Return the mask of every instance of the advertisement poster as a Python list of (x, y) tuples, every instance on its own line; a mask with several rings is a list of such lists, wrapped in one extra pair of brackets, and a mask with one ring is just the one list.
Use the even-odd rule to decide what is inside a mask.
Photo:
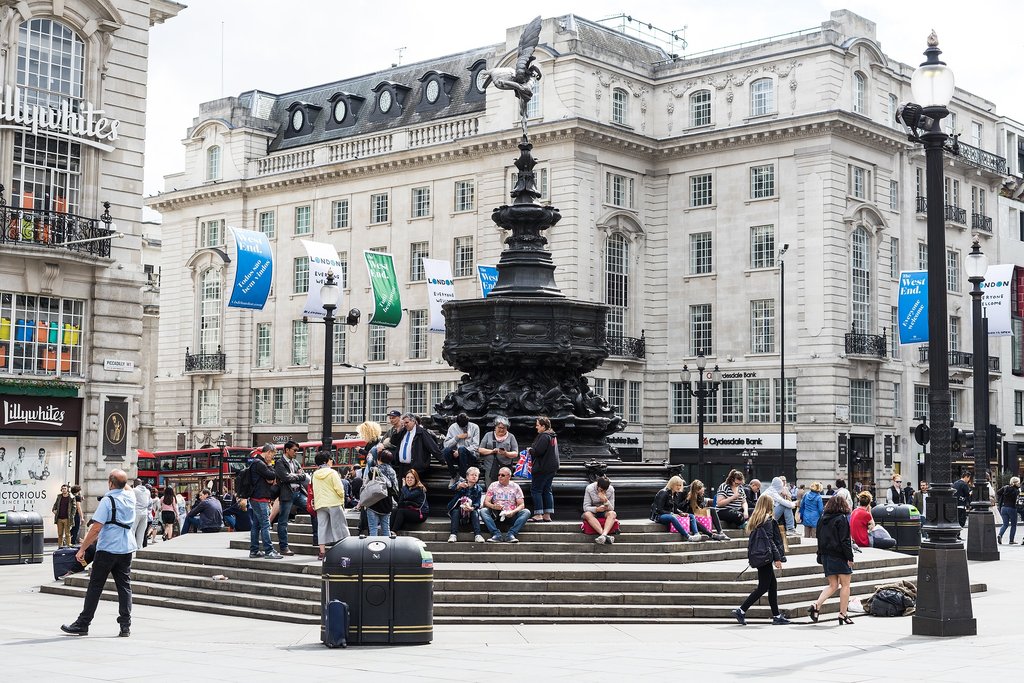
[(374, 311), (368, 324), (389, 327), (397, 327), (401, 321), (402, 315), (400, 295), (393, 256), (387, 253), (364, 250), (364, 256), (374, 297)]
[(262, 310), (267, 300), (273, 280), (273, 260), (269, 238), (261, 232), (229, 227), (235, 239), (236, 251), (236, 266), (235, 279), (228, 306), (233, 307)]
[(44, 437), (0, 435), (0, 511), (31, 511), (39, 513), (44, 523), (44, 537), (51, 538), (57, 536), (51, 508), (59, 493), (62, 484), (68, 483), (71, 476), (68, 453), (65, 449), (70, 440), (59, 437)]
[(498, 278), (498, 272), (496, 266), (478, 264), (477, 266), (482, 298), (486, 298), (497, 282)]
[(903, 345), (928, 342), (928, 307), (927, 302), (928, 290), (927, 271), (904, 271), (900, 273), (898, 302), (899, 334), (899, 343)]
[[(333, 270), (336, 281), (340, 282), (342, 264), (335, 247), (330, 244), (301, 240), (307, 252), (309, 260), (308, 291), (303, 313), (304, 316), (323, 318), (325, 314), (321, 299), (321, 289), (326, 281), (328, 271)], [(338, 310), (342, 307), (342, 301), (341, 292), (339, 292)]]
[(1011, 321), (1012, 302), (1011, 297), (1012, 283), (1014, 264), (1002, 264), (988, 266), (982, 286), (982, 305), (985, 316), (988, 320), (988, 336), (1012, 336)]
[(445, 332), (445, 321), (442, 310), (443, 304), (454, 299), (455, 295), (451, 264), (449, 261), (423, 258), (423, 264), (428, 287), (429, 307), (430, 311), (429, 328), (431, 332)]

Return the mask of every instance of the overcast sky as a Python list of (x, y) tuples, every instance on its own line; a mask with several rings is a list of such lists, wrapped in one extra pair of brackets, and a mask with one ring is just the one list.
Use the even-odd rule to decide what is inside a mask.
[(572, 13), (595, 21), (628, 12), (633, 18), (668, 31), (684, 29), (688, 46), (683, 55), (819, 26), (836, 9), (846, 8), (876, 23), (878, 40), (887, 56), (912, 65), (920, 64), (927, 34), (933, 28), (938, 32), (944, 59), (954, 71), (958, 86), (997, 103), (997, 112), (1024, 122), (1024, 92), (1019, 77), (1024, 38), (1020, 20), (1024, 12), (1016, 1), (976, 0), (969, 4), (944, 0), (910, 3), (887, 0), (775, 0), (610, 1), (605, 0), (489, 2), (394, 0), (184, 0), (189, 6), (175, 18), (153, 28), (151, 35), (145, 189), (147, 196), (163, 190), (163, 176), (184, 170), (182, 141), (200, 103), (252, 89), (280, 93), (378, 71), (396, 62), (403, 47), (402, 64), (420, 61), (504, 41), (507, 28), (524, 24), (538, 14), (549, 17)]

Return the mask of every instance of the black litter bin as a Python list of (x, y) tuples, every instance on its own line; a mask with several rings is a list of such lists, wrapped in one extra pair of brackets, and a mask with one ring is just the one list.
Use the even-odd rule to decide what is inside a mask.
[(896, 546), (892, 549), (905, 554), (915, 555), (919, 554), (921, 539), (921, 518), (920, 513), (914, 505), (902, 504), (884, 504), (872, 507), (872, 515), (875, 522), (885, 528), (896, 541)]
[(0, 512), (0, 565), (38, 563), (43, 563), (43, 522), (40, 514), (33, 512), (10, 512)]
[[(410, 644), (429, 643), (432, 639), (433, 599), (433, 558), (420, 540), (410, 537), (372, 537), (347, 537), (328, 550), (322, 569), (322, 615), (326, 615), (328, 605), (333, 599), (347, 603), (349, 610), (348, 644)], [(326, 625), (322, 616), (322, 631)]]

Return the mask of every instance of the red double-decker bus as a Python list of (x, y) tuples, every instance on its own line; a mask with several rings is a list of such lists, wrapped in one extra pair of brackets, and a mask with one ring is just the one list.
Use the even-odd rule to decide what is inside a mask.
[[(360, 438), (333, 439), (332, 444), (335, 454), (333, 460), (335, 466), (344, 465), (361, 468), (365, 466), (365, 458), (358, 451), (366, 445), (366, 441)], [(297, 458), (306, 470), (316, 469), (315, 457), (321, 448), (322, 440), (299, 442), (300, 449)], [(258, 453), (261, 447), (257, 447), (250, 450), (251, 455)], [(276, 444), (276, 448), (279, 452), (283, 450), (283, 444)]]
[(206, 448), (150, 452), (138, 450), (138, 475), (144, 482), (161, 488), (170, 484), (177, 490), (187, 490), (205, 488), (211, 483), (216, 488), (218, 481), (223, 482), (225, 489), (229, 488), (235, 472), (245, 467), (246, 462), (250, 456), (251, 449), (247, 447), (228, 447), (224, 449), (213, 447)]

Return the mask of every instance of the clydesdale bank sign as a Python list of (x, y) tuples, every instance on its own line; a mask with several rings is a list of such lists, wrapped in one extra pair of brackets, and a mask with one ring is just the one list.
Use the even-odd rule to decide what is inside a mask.
[(117, 141), (120, 120), (104, 116), (105, 110), (95, 108), (91, 103), (67, 98), (61, 100), (57, 107), (29, 103), (26, 93), (21, 88), (7, 85), (3, 90), (3, 97), (0, 101), (0, 129), (12, 129), (62, 138), (88, 145), (107, 152), (113, 151), (114, 147), (106, 142)]

